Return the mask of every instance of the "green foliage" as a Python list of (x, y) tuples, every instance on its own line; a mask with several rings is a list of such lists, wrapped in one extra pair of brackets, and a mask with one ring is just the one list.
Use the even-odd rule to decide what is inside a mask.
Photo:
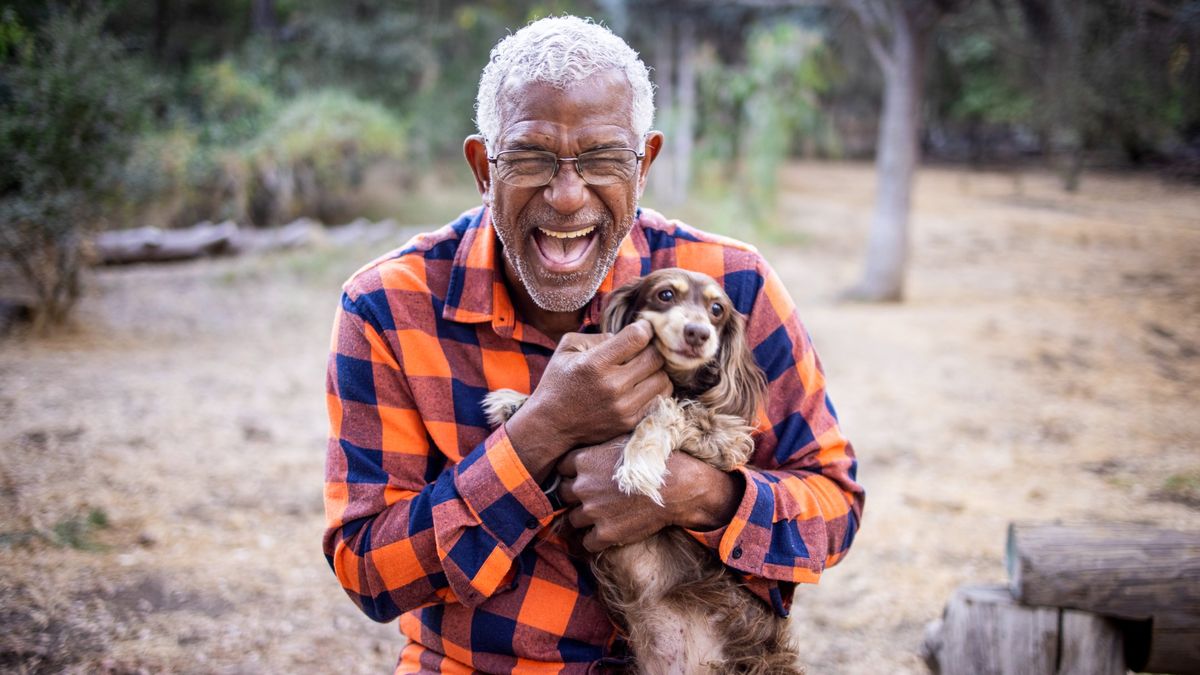
[(701, 121), (697, 155), (701, 167), (697, 174), (699, 183), (710, 192), (724, 183), (735, 183), (742, 206), (740, 210), (761, 227), (774, 222), (778, 169), (792, 155), (838, 156), (840, 150), (834, 127), (825, 110), (824, 95), (829, 91), (836, 67), (819, 34), (793, 23), (781, 22), (756, 28), (748, 39), (745, 64), (733, 66), (708, 61), (700, 77)]
[(979, 121), (988, 124), (1018, 123), (1029, 119), (1034, 109), (1033, 99), (1030, 93), (1022, 90), (1006, 69), (993, 36), (981, 32), (951, 37), (946, 49), (949, 62), (959, 75), (961, 89), (949, 105), (948, 115), (951, 119), (969, 122)]
[(84, 516), (78, 516), (61, 520), (54, 525), (52, 531), (53, 535), (52, 540), (57, 545), (88, 551), (103, 550), (103, 547), (94, 541), (95, 531), (109, 528), (109, 519), (107, 514), (103, 509), (93, 508)]
[(256, 77), (238, 68), (232, 60), (227, 58), (212, 64), (201, 65), (193, 74), (192, 94), (199, 103), (203, 139), (206, 144), (215, 145), (238, 143), (251, 139), (259, 133), (278, 106), (276, 94)]
[[(119, 172), (133, 136), (141, 129), (152, 85), (143, 70), (125, 55), (122, 46), (102, 32), (104, 16), (98, 13), (81, 14), (56, 10), (30, 40), (17, 44), (0, 68), (0, 221), (0, 250), (17, 264), (33, 288), (37, 300), (36, 319), (39, 324), (64, 320), (80, 291), (79, 271), (83, 264), (83, 233), (101, 219), (118, 191)], [(5, 35), (24, 35), (20, 28), (13, 29), (13, 15), (4, 13)]]
[(19, 50), (27, 49), (31, 42), (31, 37), (26, 29), (21, 23), (14, 9), (10, 7), (0, 8), (0, 59), (6, 59), (17, 54)]
[(362, 183), (369, 168), (383, 162), (401, 163), (406, 155), (406, 132), (403, 124), (383, 107), (343, 92), (326, 91), (299, 97), (285, 106), (271, 125), (251, 143), (246, 153), (246, 161), (253, 176), (249, 205), (254, 222), (280, 223), (304, 214), (327, 222), (335, 222), (352, 214), (349, 198)]

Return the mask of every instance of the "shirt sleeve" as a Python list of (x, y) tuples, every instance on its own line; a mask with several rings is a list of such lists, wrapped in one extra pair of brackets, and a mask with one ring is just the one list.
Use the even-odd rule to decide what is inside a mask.
[[(324, 496), (327, 524), (323, 541), (326, 557), (346, 592), (370, 618), (387, 622), (404, 612), (438, 601), (477, 605), (512, 581), (515, 558), (553, 516), (554, 509), (517, 456), (502, 426), (452, 466), (438, 449), (414, 400), (404, 358), (387, 338), (395, 328), (383, 291), (354, 297), (344, 294), (336, 316), (327, 371), (327, 401), (330, 423)], [(436, 340), (424, 340), (422, 345), (436, 346)]]
[(727, 566), (743, 574), (748, 587), (786, 616), (795, 583), (817, 583), (822, 570), (842, 560), (856, 535), (864, 503), (864, 490), (856, 482), (856, 459), (851, 445), (842, 434), (834, 408), (827, 395), (823, 370), (791, 298), (775, 273), (760, 257), (757, 264), (759, 284), (748, 319), (747, 330), (756, 361), (768, 380), (764, 407), (760, 407), (755, 451), (749, 466), (742, 468), (746, 491), (730, 524), (708, 532), (691, 531), (692, 535), (710, 547)]

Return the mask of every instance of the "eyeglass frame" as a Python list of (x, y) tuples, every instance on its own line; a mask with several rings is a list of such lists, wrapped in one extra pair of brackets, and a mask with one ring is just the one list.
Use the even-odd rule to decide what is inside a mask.
[(579, 167), (579, 159), (589, 154), (612, 151), (629, 151), (634, 153), (635, 159), (635, 177), (636, 175), (636, 165), (645, 158), (645, 151), (640, 153), (635, 149), (627, 147), (616, 147), (614, 148), (601, 148), (586, 151), (574, 157), (560, 157), (552, 151), (546, 150), (531, 150), (517, 149), (501, 151), (487, 158), (490, 164), (496, 165), (501, 157), (506, 154), (517, 153), (537, 153), (553, 157), (555, 161), (554, 167), (550, 176), (545, 182), (538, 185), (524, 186), (518, 186), (507, 182), (497, 176), (497, 180), (507, 185), (519, 188), (540, 188), (550, 184), (557, 175), (562, 162), (570, 162), (574, 163), (577, 174), (586, 185), (597, 187), (607, 187), (620, 184), (622, 180), (612, 183), (596, 185), (588, 181)]

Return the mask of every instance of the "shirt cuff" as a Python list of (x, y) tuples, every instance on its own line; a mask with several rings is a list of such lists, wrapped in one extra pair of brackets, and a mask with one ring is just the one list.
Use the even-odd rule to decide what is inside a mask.
[[(783, 581), (816, 583), (822, 568), (821, 563), (802, 560), (790, 555), (785, 559), (771, 560), (772, 543), (785, 546), (796, 542), (772, 542), (776, 534), (775, 511), (775, 495), (768, 480), (760, 474), (740, 466), (737, 470), (744, 476), (745, 490), (736, 512), (729, 524), (709, 531), (687, 530), (693, 537), (713, 550), (724, 564), (743, 573)], [(792, 529), (783, 524), (779, 536), (788, 537)]]
[(503, 424), (459, 463), (455, 471), (455, 489), (481, 524), (511, 556), (515, 556), (555, 514), (555, 510), (541, 488), (529, 473), (515, 451)]

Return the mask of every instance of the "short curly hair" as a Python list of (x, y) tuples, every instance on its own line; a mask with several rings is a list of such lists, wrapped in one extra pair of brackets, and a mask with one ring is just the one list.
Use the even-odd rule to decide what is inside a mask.
[(615, 69), (622, 71), (630, 83), (633, 95), (631, 103), (633, 131), (643, 138), (652, 125), (654, 112), (653, 91), (648, 69), (633, 49), (607, 28), (588, 19), (568, 15), (540, 19), (503, 39), (492, 49), (490, 59), (481, 76), (476, 101), (476, 123), (490, 153), (500, 132), (499, 97), (502, 86), (509, 77), (546, 83), (561, 89), (601, 71)]

